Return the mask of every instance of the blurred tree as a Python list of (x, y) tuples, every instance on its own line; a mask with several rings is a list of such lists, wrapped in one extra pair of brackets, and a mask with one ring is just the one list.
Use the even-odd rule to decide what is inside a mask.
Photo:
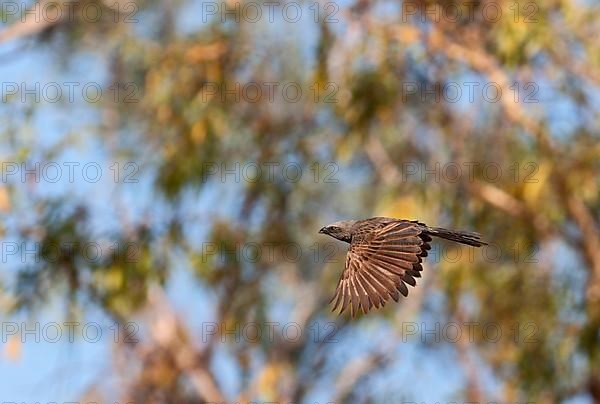
[[(381, 387), (399, 362), (405, 322), (418, 318), (441, 322), (494, 324), (511, 336), (495, 342), (477, 332), (472, 340), (464, 333), (450, 348), (464, 374), (464, 390), (456, 393), (467, 400), (558, 402), (581, 395), (600, 403), (600, 218), (598, 125), (600, 70), (598, 7), (587, 2), (474, 2), (433, 1), (303, 4), (301, 22), (292, 23), (280, 17), (282, 6), (275, 7), (276, 21), (269, 21), (266, 7), (257, 22), (239, 10), (242, 18), (222, 13), (226, 4), (218, 3), (216, 16), (196, 2), (103, 3), (92, 0), (73, 4), (73, 17), (25, 19), (6, 13), (0, 44), (34, 40), (34, 51), (46, 46), (67, 70), (77, 67), (78, 56), (96, 54), (109, 74), (103, 91), (117, 95), (87, 108), (101, 110), (101, 119), (85, 129), (114, 161), (123, 158), (139, 162), (150, 189), (121, 182), (110, 195), (112, 216), (120, 218), (114, 230), (106, 233), (96, 222), (106, 216), (84, 196), (67, 189), (58, 201), (28, 184), (4, 183), (1, 201), (5, 236), (49, 246), (101, 238), (136, 248), (132, 260), (121, 250), (91, 265), (78, 249), (50, 257), (41, 250), (39, 263), (18, 268), (18, 282), (6, 281), (5, 293), (12, 294), (7, 310), (31, 310), (49, 295), (69, 296), (71, 310), (91, 302), (120, 322), (137, 321), (149, 326), (140, 343), (118, 345), (114, 360), (123, 381), (119, 397), (138, 402), (252, 401), (306, 402), (314, 396), (345, 402), (381, 402)], [(317, 260), (313, 255), (317, 229), (333, 217), (367, 217), (375, 214), (420, 219), (428, 223), (479, 230), (494, 246), (469, 258), (466, 251), (440, 246), (425, 270), (425, 278), (406, 301), (351, 323), (328, 314), (327, 302), (341, 270), (344, 252), (336, 245), (335, 262), (327, 263), (321, 245)], [(304, 332), (298, 339), (246, 340), (222, 346), (219, 332), (201, 343), (193, 336), (192, 325), (169, 308), (163, 289), (182, 261), (212, 304), (204, 321), (234, 326), (282, 320), (296, 322)], [(67, 130), (49, 151), (22, 136), (41, 109), (16, 97), (7, 99), (2, 135), (6, 141), (4, 161), (48, 160), (77, 143)], [(253, 182), (222, 175), (239, 163), (292, 165), (303, 170), (299, 181), (263, 175)], [(230, 253), (245, 243), (274, 247), (274, 254), (254, 259)], [(234, 394), (227, 390), (216, 361), (227, 355), (237, 382)], [(327, 321), (336, 321), (336, 345), (313, 339), (312, 327), (327, 327)], [(389, 394), (409, 398), (419, 393), (395, 381)], [(290, 242), (302, 247), (303, 258), (291, 261), (284, 255)], [(125, 206), (132, 196), (153, 198), (142, 206)], [(92, 6), (102, 13), (93, 21), (81, 11)], [(424, 343), (429, 360), (435, 361), (438, 353)], [(217, 246), (219, 253), (206, 255), (206, 243)], [(481, 378), (489, 371), (498, 389)]]

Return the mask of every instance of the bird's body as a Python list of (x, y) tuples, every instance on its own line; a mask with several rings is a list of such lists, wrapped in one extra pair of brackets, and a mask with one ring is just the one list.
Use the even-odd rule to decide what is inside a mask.
[(319, 232), (350, 244), (346, 259), (345, 269), (339, 281), (333, 301), (335, 300), (333, 311), (340, 307), (340, 314), (349, 306), (353, 316), (361, 309), (365, 314), (373, 307), (383, 307), (390, 297), (398, 302), (399, 294), (408, 296), (407, 284), (416, 286), (416, 278), (421, 277), (422, 259), (427, 256), (433, 236), (476, 247), (486, 245), (480, 238), (478, 233), (462, 231), (454, 231), (442, 228), (427, 226), (422, 222), (383, 217), (375, 217), (370, 219), (342, 221), (323, 227)]

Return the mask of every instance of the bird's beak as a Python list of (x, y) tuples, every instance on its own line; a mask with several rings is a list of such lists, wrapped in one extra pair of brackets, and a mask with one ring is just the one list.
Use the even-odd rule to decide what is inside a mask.
[(326, 227), (324, 227), (320, 229), (318, 233), (325, 234), (325, 231)]

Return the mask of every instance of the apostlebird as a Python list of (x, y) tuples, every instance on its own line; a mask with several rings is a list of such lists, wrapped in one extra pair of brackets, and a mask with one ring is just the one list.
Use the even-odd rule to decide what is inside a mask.
[(433, 236), (476, 247), (488, 244), (481, 241), (479, 233), (464, 231), (455, 231), (437, 227), (429, 227), (422, 222), (383, 217), (376, 217), (368, 219), (339, 221), (321, 228), (319, 232), (350, 244), (345, 261), (345, 268), (338, 283), (335, 294), (329, 303), (335, 301), (332, 311), (340, 307), (339, 315), (349, 306), (352, 317), (361, 309), (366, 314), (372, 307), (379, 308), (384, 306), (391, 296), (397, 303), (400, 292), (405, 298), (408, 294), (407, 284), (416, 286), (415, 278), (421, 277), (422, 259), (427, 256), (427, 251), (431, 249), (430, 243)]

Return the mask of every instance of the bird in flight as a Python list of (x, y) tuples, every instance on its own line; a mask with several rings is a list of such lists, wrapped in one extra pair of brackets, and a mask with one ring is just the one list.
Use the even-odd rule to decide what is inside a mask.
[(437, 227), (429, 227), (422, 222), (383, 217), (375, 217), (371, 219), (338, 221), (322, 228), (318, 232), (350, 244), (347, 254), (344, 269), (337, 286), (335, 294), (329, 303), (334, 302), (333, 311), (340, 307), (339, 315), (349, 306), (352, 317), (361, 309), (365, 315), (370, 309), (383, 307), (390, 297), (397, 302), (401, 293), (405, 298), (408, 294), (407, 284), (416, 286), (415, 278), (421, 277), (423, 257), (427, 257), (427, 251), (431, 249), (432, 236), (476, 247), (488, 244), (481, 241), (479, 233), (464, 231), (455, 231)]

